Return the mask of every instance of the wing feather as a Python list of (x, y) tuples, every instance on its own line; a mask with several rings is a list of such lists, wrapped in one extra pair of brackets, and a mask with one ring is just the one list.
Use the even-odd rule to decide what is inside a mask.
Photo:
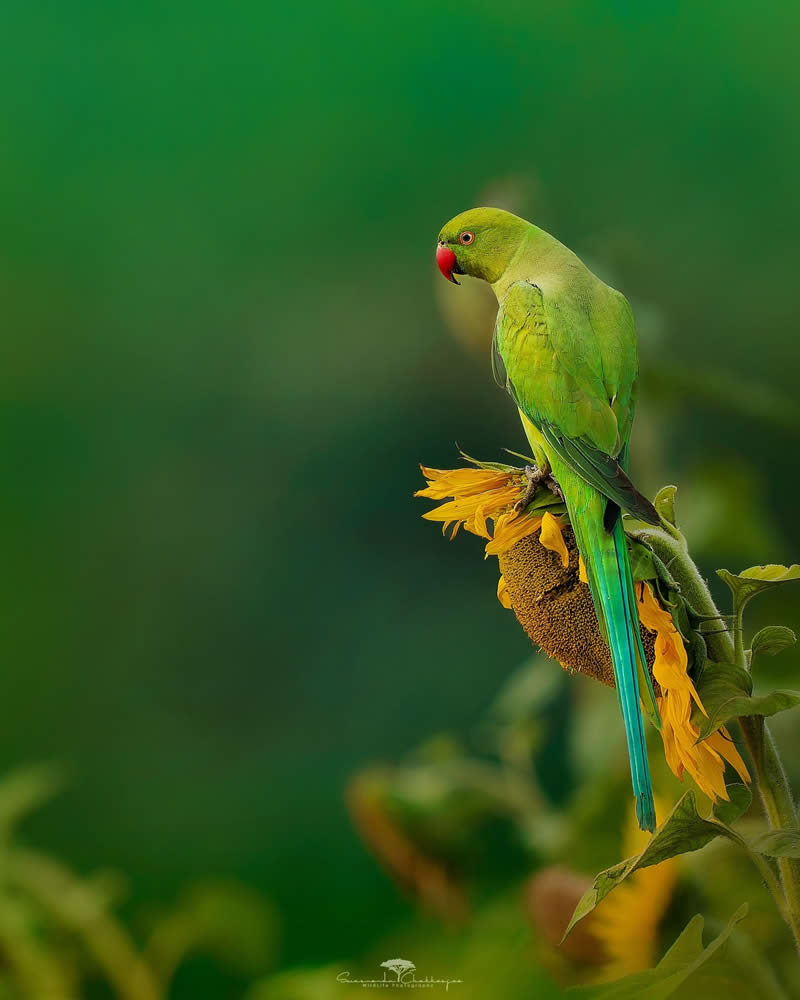
[[(570, 301), (546, 300), (540, 286), (520, 280), (511, 286), (498, 309), (492, 348), (493, 368), (496, 380), (508, 390), (523, 413), (540, 430), (548, 445), (579, 475), (622, 510), (651, 523), (659, 523), (653, 505), (635, 489), (625, 471), (627, 437), (631, 423), (636, 373), (634, 369), (627, 384), (620, 384), (617, 371), (610, 387), (604, 380), (602, 344), (592, 328), (588, 312)], [(619, 511), (612, 511), (607, 522), (611, 527)]]

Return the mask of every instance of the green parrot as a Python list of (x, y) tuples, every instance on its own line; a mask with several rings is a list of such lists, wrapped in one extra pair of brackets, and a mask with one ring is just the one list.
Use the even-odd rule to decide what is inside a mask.
[(618, 697), (624, 721), (638, 821), (642, 829), (654, 831), (656, 820), (639, 698), (657, 727), (660, 723), (640, 635), (632, 576), (620, 511), (652, 524), (660, 523), (653, 505), (635, 489), (627, 475), (628, 445), (635, 407), (638, 360), (633, 314), (625, 297), (595, 276), (574, 253), (546, 232), (507, 211), (479, 207), (458, 215), (444, 226), (438, 237), (437, 263), (444, 276), (457, 284), (454, 274), (465, 274), (485, 280), (492, 286), (499, 304), (492, 345), (492, 368), (497, 381), (515, 401), (537, 465), (526, 470), (532, 487), (543, 480), (563, 496), (587, 574), (596, 614), (611, 652)]

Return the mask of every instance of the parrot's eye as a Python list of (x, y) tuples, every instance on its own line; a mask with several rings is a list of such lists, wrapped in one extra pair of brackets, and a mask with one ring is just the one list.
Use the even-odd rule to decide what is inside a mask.
[(475, 237), (473, 232), (467, 231), (463, 231), (459, 236), (459, 240), (462, 245), (469, 245), (474, 241)]

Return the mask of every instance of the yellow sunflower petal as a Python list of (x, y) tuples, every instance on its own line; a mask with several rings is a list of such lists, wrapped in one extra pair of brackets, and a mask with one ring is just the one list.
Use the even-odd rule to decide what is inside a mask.
[[(423, 474), (428, 483), (426, 488), (418, 491), (413, 495), (438, 499), (455, 498), (472, 496), (508, 486), (513, 478), (512, 474), (479, 469), (438, 470), (420, 466)], [(519, 488), (515, 487), (517, 493)]]
[(688, 658), (682, 638), (676, 628), (668, 611), (659, 604), (650, 585), (643, 582), (637, 586), (637, 606), (641, 623), (656, 635), (653, 674), (663, 693), (657, 700), (661, 717), (665, 758), (673, 773), (680, 779), (687, 770), (699, 788), (713, 801), (729, 798), (724, 781), (725, 761), (730, 763), (744, 781), (750, 782), (750, 775), (727, 731), (723, 728), (704, 741), (696, 743), (700, 731), (691, 721), (693, 702), (706, 714), (704, 707), (688, 672)]
[(422, 514), (423, 519), (443, 523), (445, 533), (449, 524), (454, 524), (451, 540), (462, 525), (467, 531), (489, 540), (491, 536), (486, 523), (489, 518), (495, 519), (510, 510), (522, 494), (524, 488), (521, 476), (478, 469), (439, 470), (420, 466), (428, 483), (427, 487), (416, 492), (415, 496), (447, 501)]
[(464, 524), (465, 530), (488, 539), (491, 537), (486, 526), (487, 518), (498, 518), (498, 511), (507, 511), (516, 500), (519, 492), (516, 486), (499, 490), (494, 490), (472, 496), (455, 498), (424, 513), (422, 517), (427, 520), (446, 524), (456, 521)]
[(531, 534), (541, 526), (542, 517), (523, 514), (518, 514), (515, 510), (501, 515), (495, 520), (493, 538), (487, 545), (485, 549), (486, 555), (498, 555), (511, 549), (517, 542)]
[[(691, 679), (688, 675), (688, 658), (682, 638), (675, 627), (670, 612), (660, 605), (649, 583), (643, 582), (639, 583), (637, 607), (640, 622), (650, 631), (657, 634), (655, 654), (656, 662), (653, 669), (655, 678), (663, 688), (678, 687), (685, 691), (695, 702), (703, 713), (707, 714)], [(661, 675), (656, 674), (656, 668)]]
[(561, 558), (562, 565), (565, 569), (569, 563), (569, 554), (565, 543), (563, 539), (560, 521), (548, 512), (545, 512), (542, 519), (540, 538), (540, 543), (546, 548), (557, 553)]
[(708, 745), (730, 763), (744, 782), (749, 783), (751, 779), (748, 769), (729, 733), (726, 727), (722, 727), (702, 742)]
[(579, 554), (579, 578), (580, 582), (588, 585), (588, 577), (585, 564), (583, 558)]
[(504, 608), (511, 609), (512, 605), (505, 578), (502, 574), (498, 580), (497, 595), (498, 600)]

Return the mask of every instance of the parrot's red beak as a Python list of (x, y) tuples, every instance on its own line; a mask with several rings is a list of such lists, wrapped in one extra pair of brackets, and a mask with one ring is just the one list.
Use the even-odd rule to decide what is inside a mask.
[(453, 275), (455, 274), (464, 274), (463, 270), (459, 267), (456, 256), (453, 250), (446, 246), (443, 242), (439, 242), (436, 253), (436, 258), (437, 264), (442, 274), (450, 281), (456, 284), (460, 284)]

